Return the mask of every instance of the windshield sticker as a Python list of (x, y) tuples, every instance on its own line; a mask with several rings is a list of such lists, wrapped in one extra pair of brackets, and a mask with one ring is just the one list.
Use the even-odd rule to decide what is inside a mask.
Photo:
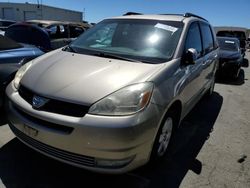
[(235, 42), (234, 41), (230, 41), (226, 40), (225, 43), (227, 43), (234, 44)]
[(178, 28), (171, 26), (159, 23), (157, 23), (154, 27), (166, 30), (171, 32), (174, 33), (178, 30)]

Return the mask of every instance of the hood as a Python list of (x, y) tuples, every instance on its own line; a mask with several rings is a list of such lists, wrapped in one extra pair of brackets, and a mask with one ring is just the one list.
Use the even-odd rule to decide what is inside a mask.
[(241, 55), (240, 51), (236, 51), (222, 50), (220, 49), (219, 53), (219, 57), (225, 59), (237, 59), (241, 57)]
[(144, 82), (164, 65), (162, 64), (150, 64), (130, 62), (126, 61), (107, 58), (71, 53), (60, 50), (56, 50), (38, 58), (34, 62), (32, 66), (26, 73), (20, 83), (36, 93), (46, 97), (72, 102), (80, 104), (89, 105), (112, 93), (121, 88), (134, 83)]
[(13, 58), (17, 57), (18, 59), (18, 57), (22, 58), (28, 56), (38, 56), (44, 54), (44, 52), (43, 52), (38, 48), (34, 46), (25, 44), (22, 44), (23, 47), (19, 48), (17, 48), (6, 50), (0, 50), (0, 59)]

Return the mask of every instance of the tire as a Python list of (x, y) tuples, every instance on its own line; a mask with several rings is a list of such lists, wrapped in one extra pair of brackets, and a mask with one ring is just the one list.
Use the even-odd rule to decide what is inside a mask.
[(239, 74), (241, 69), (239, 66), (239, 68), (234, 70), (234, 72), (233, 79), (236, 80), (239, 78)]
[(157, 135), (155, 139), (151, 155), (151, 159), (150, 160), (154, 162), (158, 161), (166, 157), (167, 158), (171, 157), (170, 156), (170, 149), (173, 142), (173, 138), (176, 130), (177, 125), (176, 125), (178, 121), (177, 120), (176, 115), (174, 115), (174, 112), (167, 112), (163, 121), (162, 122), (160, 127), (159, 127)]

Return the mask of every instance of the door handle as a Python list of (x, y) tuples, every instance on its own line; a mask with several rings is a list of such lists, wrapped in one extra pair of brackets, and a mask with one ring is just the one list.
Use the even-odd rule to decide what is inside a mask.
[(204, 65), (204, 66), (210, 63), (211, 61), (212, 60), (207, 60), (203, 62), (202, 65)]

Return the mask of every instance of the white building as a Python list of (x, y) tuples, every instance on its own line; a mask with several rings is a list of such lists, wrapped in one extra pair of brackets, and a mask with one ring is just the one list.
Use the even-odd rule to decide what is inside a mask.
[(24, 3), (24, 4), (20, 3), (16, 3), (0, 2), (0, 18), (9, 20), (22, 21), (34, 19), (45, 20), (67, 21), (71, 21), (78, 22), (82, 21), (82, 12), (65, 9), (53, 7), (45, 5), (37, 4)]

